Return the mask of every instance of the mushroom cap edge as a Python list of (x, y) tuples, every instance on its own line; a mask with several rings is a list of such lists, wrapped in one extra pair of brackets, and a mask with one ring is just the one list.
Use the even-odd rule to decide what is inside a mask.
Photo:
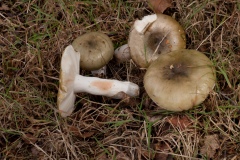
[(73, 112), (74, 108), (74, 104), (76, 97), (74, 91), (74, 82), (76, 74), (80, 74), (79, 73), (80, 53), (75, 51), (72, 45), (67, 46), (63, 52), (61, 60), (61, 67), (60, 72), (59, 85), (57, 101), (57, 105), (60, 113), (62, 117), (64, 117), (68, 116)]

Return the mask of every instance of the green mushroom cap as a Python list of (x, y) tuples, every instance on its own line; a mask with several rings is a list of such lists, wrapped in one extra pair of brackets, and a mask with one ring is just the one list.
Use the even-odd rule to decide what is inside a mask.
[(205, 100), (209, 93), (213, 88), (215, 84), (216, 78), (216, 72), (214, 67), (212, 63), (208, 57), (202, 53), (195, 50), (180, 49), (182, 50), (171, 51), (167, 54), (163, 54), (158, 57), (158, 59), (151, 63), (144, 77), (144, 85), (145, 89), (149, 96), (158, 106), (167, 110), (174, 111), (180, 111), (187, 110), (201, 103)]
[(114, 49), (113, 44), (111, 40), (106, 34), (99, 32), (90, 32), (80, 36), (73, 41), (72, 45), (75, 50), (75, 51), (80, 52), (81, 55), (80, 66), (82, 69), (90, 71), (99, 69), (106, 65), (113, 57)]

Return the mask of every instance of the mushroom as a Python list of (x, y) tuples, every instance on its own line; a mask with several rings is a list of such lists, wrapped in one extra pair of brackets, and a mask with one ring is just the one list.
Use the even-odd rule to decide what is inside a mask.
[(115, 48), (114, 55), (114, 56), (116, 60), (118, 63), (122, 63), (127, 61), (131, 59), (130, 51), (129, 48), (128, 44), (125, 44), (121, 46), (116, 49)]
[(103, 67), (97, 70), (92, 70), (91, 72), (93, 76), (100, 77), (100, 78), (106, 76), (107, 71), (107, 67), (105, 66), (103, 66)]
[(170, 16), (162, 14), (155, 14), (146, 16), (141, 20), (136, 20), (130, 33), (129, 38), (128, 44), (130, 48), (130, 53), (133, 60), (139, 67), (143, 68), (147, 68), (151, 62), (158, 58), (159, 54), (164, 54), (175, 50), (182, 49), (186, 49), (186, 39), (184, 30), (178, 22)]
[(215, 84), (216, 78), (216, 72), (214, 67), (212, 63), (208, 57), (202, 53), (195, 50), (180, 49), (180, 50), (173, 51), (166, 54), (161, 54), (155, 61), (150, 64), (144, 77), (144, 87), (146, 91), (149, 96), (158, 106), (167, 110), (174, 111), (180, 111), (187, 110), (201, 103), (205, 100), (209, 93), (213, 88)]
[(122, 99), (127, 95), (131, 97), (135, 97), (139, 95), (139, 86), (131, 82), (124, 82), (116, 80), (111, 80), (103, 79), (95, 77), (86, 77), (79, 74), (80, 56), (80, 52), (75, 51), (72, 45), (68, 45), (65, 49), (62, 56), (61, 63), (60, 77), (57, 103), (61, 116), (65, 117), (70, 115), (74, 109), (74, 103), (76, 98), (75, 94), (81, 92), (89, 93), (95, 95), (99, 95), (111, 97), (117, 99)]
[(106, 34), (99, 32), (90, 32), (82, 35), (78, 37), (73, 41), (72, 45), (75, 50), (76, 51), (81, 53), (81, 60), (80, 67), (85, 70), (92, 71), (93, 76), (94, 75), (103, 74), (106, 72), (106, 67), (104, 68), (105, 65), (111, 60), (113, 56), (114, 50), (113, 44), (111, 40)]

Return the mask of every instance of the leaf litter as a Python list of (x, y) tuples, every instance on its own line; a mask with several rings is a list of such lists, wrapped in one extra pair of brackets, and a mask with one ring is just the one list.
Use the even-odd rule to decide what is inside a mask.
[(214, 135), (209, 135), (205, 136), (204, 141), (204, 145), (201, 147), (200, 152), (201, 154), (205, 155), (209, 158), (214, 158), (215, 153), (216, 155), (216, 150), (220, 148), (219, 137), (217, 134), (212, 134)]
[(148, 0), (150, 7), (152, 7), (153, 11), (156, 13), (162, 13), (168, 8), (172, 6), (172, 0)]

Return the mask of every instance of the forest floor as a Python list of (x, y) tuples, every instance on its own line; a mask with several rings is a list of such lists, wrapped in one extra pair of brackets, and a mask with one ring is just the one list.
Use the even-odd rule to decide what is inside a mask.
[[(77, 94), (76, 108), (71, 116), (63, 118), (58, 114), (57, 99), (61, 56), (66, 46), (72, 43), (74, 39), (85, 33), (93, 31), (100, 31), (108, 35), (113, 42), (115, 48), (127, 43), (129, 33), (135, 20), (153, 13), (147, 2), (142, 0), (104, 0), (80, 1), (74, 0), (70, 1), (64, 0), (22, 0), (6, 1), (2, 0), (0, 4), (0, 159), (51, 159), (55, 160), (66, 159), (83, 160), (92, 159), (105, 160), (109, 159), (124, 160), (142, 160), (146, 159), (177, 160), (191, 159), (240, 160), (240, 43), (240, 0), (174, 0), (171, 7), (165, 10), (164, 13), (173, 17), (182, 25), (186, 33), (188, 49), (195, 49), (204, 53), (212, 60), (217, 72), (217, 81), (214, 89), (203, 103), (187, 111), (179, 112), (172, 112), (157, 108), (156, 104), (147, 96), (143, 86), (143, 77), (146, 71), (137, 67), (131, 60), (121, 64), (116, 63), (115, 59), (111, 60), (107, 66), (107, 74), (105, 78), (132, 81), (140, 86), (140, 96), (136, 98), (117, 100), (100, 96), (95, 96), (84, 93)], [(92, 76), (90, 72), (81, 70), (81, 75)]]

